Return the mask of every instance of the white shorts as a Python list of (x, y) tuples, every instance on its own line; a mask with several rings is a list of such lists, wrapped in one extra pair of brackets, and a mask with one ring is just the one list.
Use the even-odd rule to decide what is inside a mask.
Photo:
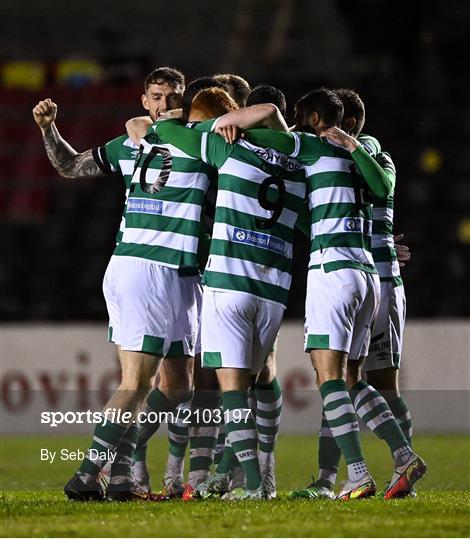
[(380, 296), (380, 284), (378, 276), (361, 270), (349, 268), (344, 268), (326, 273), (321, 269), (312, 269), (308, 271), (306, 306), (305, 341), (305, 350), (324, 349), (343, 351), (349, 354), (349, 358), (356, 359), (367, 355), (371, 336), (371, 332), (377, 313)]
[(113, 256), (108, 264), (103, 283), (103, 289), (109, 316), (109, 339), (124, 350), (142, 352), (158, 356), (179, 356), (195, 354), (199, 324), (202, 290), (200, 276), (180, 277), (176, 269), (169, 268), (141, 258)]
[(268, 355), (271, 351), (280, 327), (284, 311), (283, 305), (265, 301), (248, 294), (236, 292), (222, 292), (205, 288), (203, 297), (202, 318), (202, 367), (217, 368), (231, 368), (248, 369), (253, 373), (258, 373), (263, 366)]
[(392, 282), (381, 282), (381, 294), (380, 305), (377, 318), (372, 333), (371, 343), (368, 355), (363, 368), (364, 371), (372, 371), (387, 368), (400, 368), (400, 363), (406, 314), (406, 298), (403, 284), (394, 288)]

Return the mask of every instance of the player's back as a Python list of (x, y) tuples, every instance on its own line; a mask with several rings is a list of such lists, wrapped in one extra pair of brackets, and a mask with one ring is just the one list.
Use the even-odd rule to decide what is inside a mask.
[(302, 133), (300, 137), (299, 158), (306, 164), (305, 168), (307, 179), (309, 206), (311, 214), (311, 243), (309, 268), (323, 268), (326, 272), (344, 268), (356, 268), (370, 272), (375, 272), (371, 249), (372, 215), (372, 193), (351, 156), (347, 151), (333, 144), (325, 144), (321, 158), (314, 154), (314, 160), (309, 163), (309, 138), (319, 139), (313, 135)]
[(291, 281), (291, 269), (293, 246), (293, 231), (306, 191), (304, 169), (297, 161), (269, 148), (261, 148), (241, 139), (218, 165), (219, 175), (214, 227), (209, 258), (205, 274), (205, 283), (210, 288), (218, 290), (232, 290), (248, 293), (266, 300), (286, 304)]

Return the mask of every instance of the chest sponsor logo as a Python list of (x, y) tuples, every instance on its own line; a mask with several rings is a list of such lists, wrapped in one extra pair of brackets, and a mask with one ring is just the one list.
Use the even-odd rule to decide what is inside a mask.
[(343, 218), (343, 227), (346, 232), (359, 232), (368, 235), (370, 234), (370, 225), (369, 221), (365, 221), (360, 218)]
[(282, 255), (285, 253), (285, 242), (282, 240), (266, 234), (252, 231), (235, 227), (232, 232), (231, 239), (234, 242), (251, 245), (257, 247), (269, 250)]
[(160, 200), (155, 200), (139, 198), (129, 198), (127, 204), (127, 213), (141, 213), (161, 215), (163, 212), (163, 202)]

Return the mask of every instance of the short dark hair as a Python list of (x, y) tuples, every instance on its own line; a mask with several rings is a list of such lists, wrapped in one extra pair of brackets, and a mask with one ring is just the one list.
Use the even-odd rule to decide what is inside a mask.
[(305, 118), (316, 112), (325, 123), (330, 126), (340, 126), (343, 113), (343, 105), (339, 97), (332, 90), (322, 87), (309, 92), (297, 101), (296, 106), (296, 117), (300, 111), (304, 119)]
[(351, 89), (340, 88), (334, 90), (335, 94), (339, 97), (343, 104), (344, 109), (343, 120), (353, 117), (356, 121), (356, 125), (351, 135), (357, 137), (363, 128), (365, 120), (365, 108), (364, 103), (358, 93)]
[(173, 68), (167, 67), (160, 67), (153, 70), (146, 78), (144, 82), (145, 92), (151, 84), (162, 84), (166, 83), (170, 86), (175, 87), (178, 85), (185, 85), (185, 78), (183, 73)]
[(217, 74), (213, 77), (224, 85), (226, 90), (236, 102), (239, 107), (244, 107), (246, 103), (247, 98), (251, 91), (250, 85), (245, 79), (238, 75), (232, 74), (226, 73), (228, 74)]
[(225, 90), (225, 86), (221, 82), (217, 81), (214, 77), (207, 76), (198, 78), (192, 81), (187, 86), (183, 94), (182, 99), (182, 115), (184, 120), (188, 120), (191, 104), (196, 94), (202, 90), (213, 87), (218, 88)]
[(286, 114), (286, 99), (284, 93), (278, 88), (268, 85), (258, 85), (250, 93), (246, 101), (246, 106), (249, 106), (258, 104), (271, 103), (277, 106), (284, 118)]

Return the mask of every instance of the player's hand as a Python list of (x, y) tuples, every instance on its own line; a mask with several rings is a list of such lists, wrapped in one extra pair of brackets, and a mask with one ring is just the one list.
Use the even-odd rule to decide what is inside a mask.
[(139, 117), (135, 117), (128, 120), (125, 125), (126, 130), (129, 137), (135, 144), (139, 145), (141, 140), (146, 134), (148, 130), (152, 124), (152, 119), (148, 116), (143, 116)]
[(344, 131), (337, 127), (332, 127), (328, 129), (321, 132), (320, 135), (321, 137), (325, 137), (331, 141), (342, 146), (348, 150), (349, 152), (353, 152), (360, 144), (355, 138), (349, 135)]
[(183, 115), (181, 107), (177, 109), (174, 109), (158, 113), (158, 120), (179, 119), (181, 119)]
[(55, 121), (57, 113), (57, 105), (49, 98), (41, 101), (32, 109), (34, 119), (38, 126), (43, 130), (45, 130), (49, 128), (51, 124)]
[(409, 247), (398, 243), (404, 238), (404, 234), (399, 234), (394, 237), (394, 247), (397, 255), (397, 259), (400, 267), (405, 266), (405, 263), (411, 261), (411, 253)]
[(215, 132), (222, 136), (228, 144), (232, 144), (236, 142), (243, 137), (242, 130), (238, 126), (232, 125), (221, 127), (221, 128), (216, 127)]

